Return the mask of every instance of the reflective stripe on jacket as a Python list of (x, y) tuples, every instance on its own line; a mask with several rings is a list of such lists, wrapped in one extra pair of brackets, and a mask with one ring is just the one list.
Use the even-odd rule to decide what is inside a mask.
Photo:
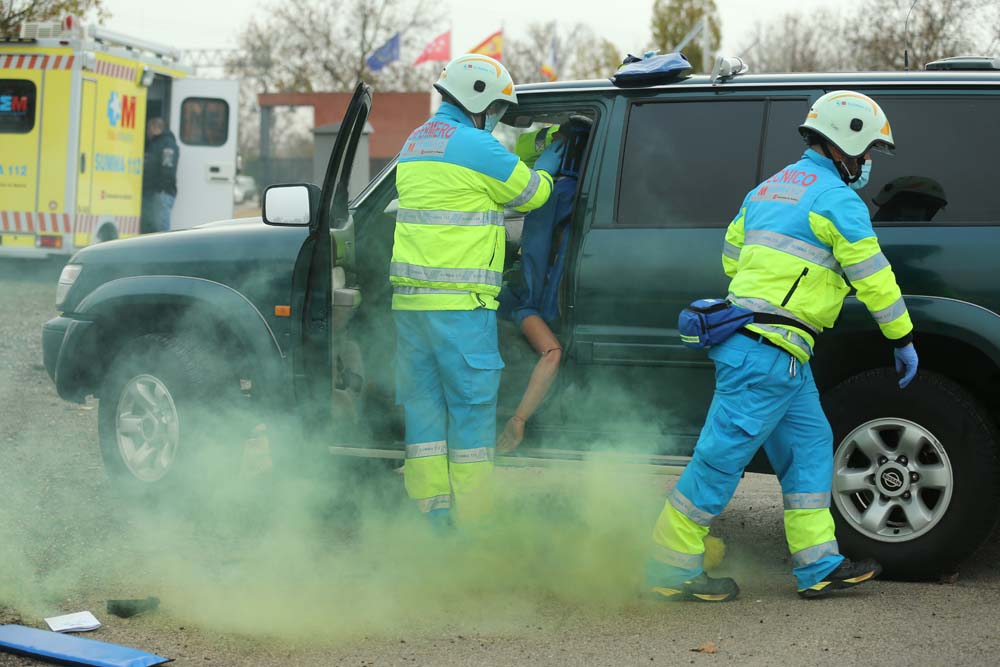
[[(790, 165), (751, 191), (726, 233), (722, 258), (724, 270), (732, 279), (729, 289), (731, 301), (756, 311), (797, 319), (817, 333), (833, 325), (850, 290), (845, 277), (856, 290), (858, 298), (866, 305), (885, 337), (896, 341), (912, 332), (912, 323), (889, 262), (882, 253), (865, 205), (857, 194), (842, 181), (832, 161), (809, 148), (797, 163)], [(808, 361), (815, 341), (809, 330), (785, 325), (755, 324), (749, 327), (783, 347), (802, 361)]]
[(399, 208), (389, 277), (394, 289), (393, 310), (469, 310), (481, 307), (496, 309), (501, 285), (505, 250), (504, 206), (525, 212), (543, 205), (552, 191), (552, 177), (545, 172), (533, 171), (500, 144), (490, 133), (477, 129), (461, 110), (445, 101), (434, 116), (410, 135), (401, 151), (396, 173)]

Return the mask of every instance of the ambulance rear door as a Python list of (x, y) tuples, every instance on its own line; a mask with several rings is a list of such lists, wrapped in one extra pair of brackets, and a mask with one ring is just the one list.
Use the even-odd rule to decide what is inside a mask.
[(172, 211), (171, 229), (187, 228), (200, 224), (232, 217), (237, 153), (238, 82), (234, 80), (185, 79), (174, 79), (171, 88), (170, 128), (178, 142), (177, 197)]

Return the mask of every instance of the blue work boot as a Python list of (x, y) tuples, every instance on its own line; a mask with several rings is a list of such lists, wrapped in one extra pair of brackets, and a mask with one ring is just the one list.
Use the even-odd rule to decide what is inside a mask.
[(800, 597), (808, 599), (821, 597), (825, 596), (834, 590), (849, 588), (875, 579), (882, 571), (881, 565), (873, 559), (867, 559), (855, 563), (845, 558), (842, 563), (819, 582), (812, 586), (798, 591)]
[(712, 578), (703, 572), (693, 578), (676, 585), (664, 586), (655, 585), (647, 588), (647, 596), (662, 601), (726, 602), (735, 599), (739, 593), (739, 587), (732, 578)]
[(431, 527), (432, 531), (437, 535), (442, 536), (453, 534), (455, 527), (450, 508), (438, 508), (430, 511), (424, 514)]

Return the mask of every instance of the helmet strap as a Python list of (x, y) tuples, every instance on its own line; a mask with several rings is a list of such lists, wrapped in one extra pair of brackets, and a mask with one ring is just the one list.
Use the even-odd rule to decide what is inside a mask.
[(832, 161), (837, 169), (839, 174), (844, 182), (848, 184), (856, 182), (862, 176), (862, 170), (861, 168), (864, 163), (864, 158), (853, 158), (856, 168), (856, 172), (853, 176), (845, 161), (834, 158), (829, 149), (829, 144), (827, 140), (820, 141), (820, 147), (825, 156)]

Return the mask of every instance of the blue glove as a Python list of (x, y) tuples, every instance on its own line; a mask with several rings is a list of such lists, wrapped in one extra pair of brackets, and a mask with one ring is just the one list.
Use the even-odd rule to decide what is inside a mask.
[(539, 157), (534, 164), (534, 169), (544, 171), (554, 177), (556, 176), (561, 165), (565, 150), (565, 143), (561, 140), (556, 140), (551, 143)]
[(905, 388), (913, 379), (917, 373), (918, 365), (918, 357), (912, 342), (903, 347), (894, 349), (895, 366), (897, 373), (901, 375), (899, 382), (900, 388)]

